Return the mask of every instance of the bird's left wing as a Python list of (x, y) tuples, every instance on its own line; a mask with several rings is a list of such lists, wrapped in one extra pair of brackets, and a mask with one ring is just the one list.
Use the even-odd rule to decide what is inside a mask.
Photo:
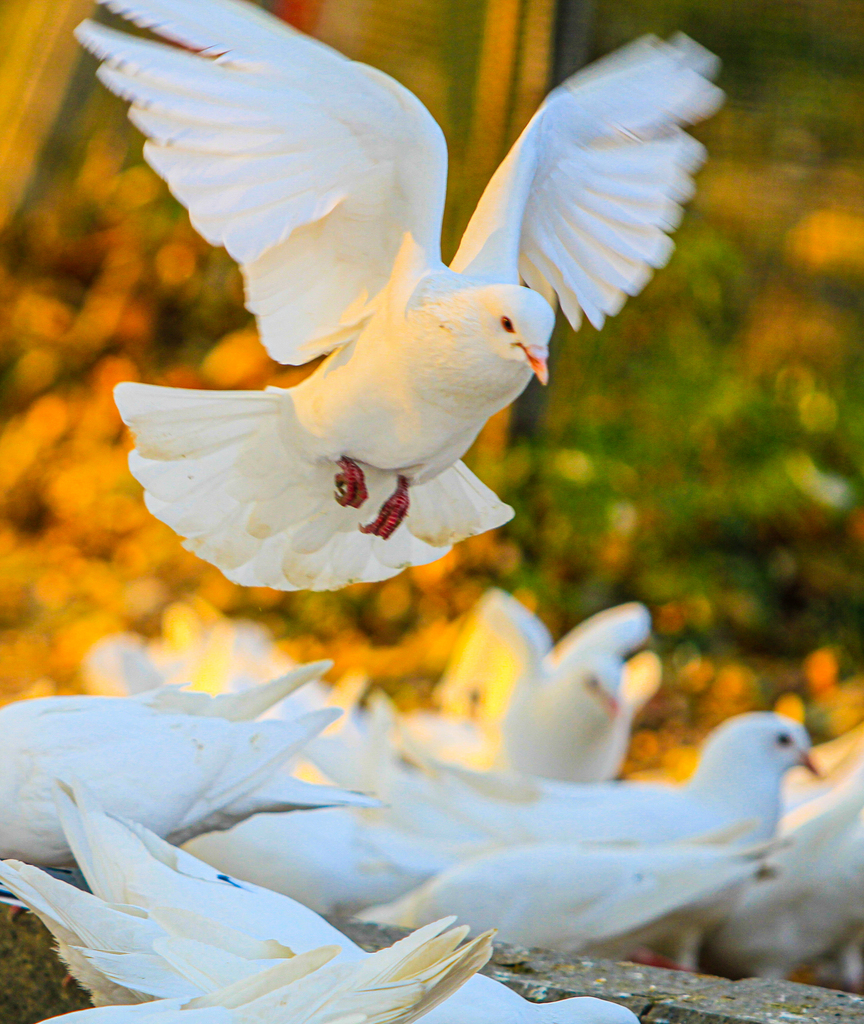
[(369, 304), (387, 283), (403, 236), (409, 232), (432, 265), (440, 260), (440, 229), (446, 182), (446, 145), (438, 125), (414, 94), (381, 72), (348, 59), (248, 3), (237, 0), (100, 0), (106, 7), (186, 49), (137, 38), (85, 21), (76, 32), (81, 43), (103, 61), (98, 75), (108, 88), (131, 102), (130, 119), (149, 137), (144, 156), (189, 211), (193, 226), (213, 245), (223, 245), (241, 265), (246, 283), (248, 308), (256, 315), (264, 344), (272, 356), (283, 363), (301, 364), (351, 339), (369, 314)]
[(704, 161), (704, 147), (679, 128), (711, 115), (721, 104), (724, 94), (708, 80), (717, 71), (718, 59), (690, 39), (679, 35), (668, 43), (646, 36), (572, 76), (549, 96), (491, 179), (467, 228), (452, 266), (456, 271), (518, 282), (520, 278), (551, 301), (556, 293), (569, 322), (578, 328), (583, 313), (598, 328), (650, 279), (652, 269), (664, 265), (674, 248), (667, 234), (678, 225), (682, 203), (693, 193), (691, 175)]

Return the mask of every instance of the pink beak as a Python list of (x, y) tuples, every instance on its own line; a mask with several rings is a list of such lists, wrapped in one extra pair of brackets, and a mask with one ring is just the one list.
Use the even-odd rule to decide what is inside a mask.
[(614, 697), (607, 694), (604, 697), (604, 702), (607, 712), (611, 718), (615, 718), (618, 716), (620, 709), (619, 701)]
[(541, 384), (546, 385), (549, 378), (547, 362), (547, 355), (539, 350), (521, 345), (526, 354), (529, 363), (531, 367)]
[(811, 772), (815, 777), (820, 778), (823, 776), (807, 752), (803, 752), (800, 760), (800, 764)]

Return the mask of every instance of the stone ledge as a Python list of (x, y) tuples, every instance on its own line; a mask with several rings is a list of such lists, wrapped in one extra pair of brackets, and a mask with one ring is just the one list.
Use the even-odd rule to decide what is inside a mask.
[[(755, 978), (734, 982), (715, 977), (609, 961), (564, 957), (553, 952), (496, 944), (494, 956), (482, 973), (504, 983), (532, 1001), (545, 1002), (576, 996), (596, 996), (626, 1005), (646, 1024), (731, 1024), (756, 1022), (763, 1024), (864, 1024), (864, 997), (813, 986)], [(363, 947), (371, 950), (389, 944), (405, 934), (406, 930), (333, 919), (333, 923)]]
[[(532, 1001), (549, 1002), (574, 996), (596, 996), (629, 1006), (645, 1024), (848, 1024), (864, 1024), (864, 997), (793, 983), (755, 979), (733, 982), (713, 977), (607, 961), (564, 957), (555, 953), (496, 944), (494, 957), (482, 972), (502, 982)], [(7, 912), (0, 911), (0, 1024), (31, 1024), (90, 1005), (85, 993), (75, 985), (63, 986), (64, 969), (53, 953), (51, 936), (32, 914), (23, 914), (13, 921)], [(406, 930), (334, 919), (332, 923), (364, 948), (371, 951), (387, 945), (406, 934)]]

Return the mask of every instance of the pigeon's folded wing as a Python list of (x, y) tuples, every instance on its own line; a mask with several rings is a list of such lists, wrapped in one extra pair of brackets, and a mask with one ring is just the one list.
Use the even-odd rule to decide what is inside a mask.
[(222, 245), (243, 266), (249, 309), (257, 316), (263, 340), (274, 359), (300, 365), (352, 338), (368, 314), (368, 304), (388, 281), (403, 235), (409, 231), (433, 263), (439, 259), (447, 154), (441, 129), (416, 97), (385, 74), (345, 58), (253, 6), (228, 0), (101, 0), (109, 9), (186, 48), (180, 49), (119, 33), (88, 21), (79, 26), (78, 39), (103, 62), (98, 75), (110, 89), (131, 102), (130, 118), (149, 138), (144, 155), (190, 212), (193, 225), (211, 244)]
[(691, 175), (704, 161), (704, 147), (678, 127), (708, 117), (722, 103), (723, 93), (707, 79), (716, 71), (718, 60), (687, 37), (677, 36), (669, 43), (647, 36), (573, 76), (550, 95), (492, 178), (470, 222), (452, 266), (455, 271), (520, 280), (551, 300), (555, 292), (570, 323), (577, 328), (583, 312), (596, 328), (646, 285), (653, 270), (667, 262), (673, 247), (667, 235), (680, 221), (680, 204), (692, 195)]

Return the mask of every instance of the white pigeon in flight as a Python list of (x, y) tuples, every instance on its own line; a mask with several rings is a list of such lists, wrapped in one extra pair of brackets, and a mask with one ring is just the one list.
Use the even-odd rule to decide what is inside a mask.
[(515, 400), (535, 373), (544, 383), (555, 296), (574, 327), (584, 314), (598, 328), (667, 261), (694, 170), (703, 162), (704, 148), (679, 128), (714, 113), (723, 93), (708, 80), (719, 62), (683, 35), (667, 43), (648, 36), (571, 78), (546, 99), (486, 188), (450, 269), (441, 262), (440, 238), (448, 156), (441, 129), (415, 96), (388, 76), (342, 55), (239, 0), (101, 0), (108, 8), (184, 49), (135, 38), (86, 21), (78, 28), (78, 39), (103, 62), (98, 73), (105, 86), (131, 102), (130, 118), (149, 137), (144, 156), (188, 209), (195, 229), (239, 261), (263, 342), (274, 359), (296, 365), (330, 354), (311, 376), (293, 388), (227, 392), (181, 390), (124, 382), (115, 391), (119, 411), (138, 439), (129, 467), (145, 488), (148, 509), (186, 538), (185, 545), (238, 583), (284, 589), (337, 589), (352, 582), (380, 580), (439, 558), (457, 541), (503, 524), (514, 514), (459, 461), (489, 417)]
[(159, 835), (181, 842), (204, 832), (226, 828), (258, 812), (341, 805), (377, 806), (376, 800), (330, 787), (303, 782), (281, 771), (281, 767), (340, 715), (339, 710), (321, 709), (290, 720), (257, 721), (253, 719), (308, 680), (318, 678), (330, 665), (329, 661), (302, 666), (282, 678), (239, 694), (211, 695), (165, 686), (133, 697), (58, 696), (15, 702), (0, 708), (0, 807), (0, 857), (14, 857), (44, 866), (64, 866), (72, 859), (52, 797), (56, 778), (77, 778), (91, 787), (107, 810), (141, 821)]

